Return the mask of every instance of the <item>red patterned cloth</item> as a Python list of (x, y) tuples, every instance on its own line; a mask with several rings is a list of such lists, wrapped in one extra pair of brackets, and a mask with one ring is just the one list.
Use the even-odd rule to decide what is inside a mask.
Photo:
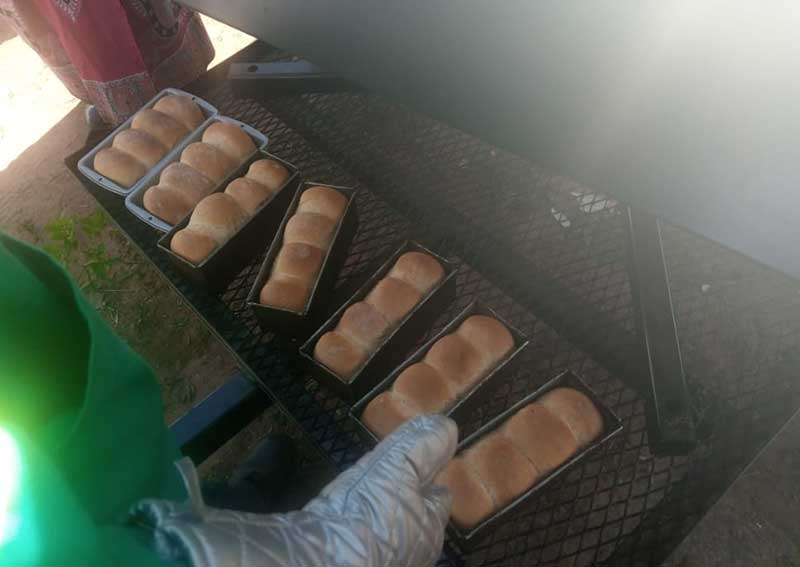
[(75, 97), (93, 103), (107, 122), (115, 125), (123, 121), (160, 90), (169, 86), (182, 86), (203, 73), (215, 52), (198, 14), (167, 0), (0, 0), (0, 16), (5, 16), (17, 32), (43, 58)]

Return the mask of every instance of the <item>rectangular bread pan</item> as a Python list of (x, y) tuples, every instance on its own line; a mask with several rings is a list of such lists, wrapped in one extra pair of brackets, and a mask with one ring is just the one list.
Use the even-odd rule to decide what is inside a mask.
[(482, 377), (449, 408), (443, 413), (459, 422), (459, 416), (481, 405), (491, 392), (498, 379), (514, 367), (515, 358), (531, 343), (527, 336), (510, 324), (490, 308), (476, 300), (472, 302), (437, 334), (420, 348), (350, 409), (350, 415), (357, 425), (357, 429), (367, 442), (371, 444), (379, 441), (373, 433), (361, 420), (361, 415), (369, 403), (380, 394), (390, 389), (394, 382), (406, 368), (421, 361), (436, 342), (443, 337), (454, 333), (465, 319), (473, 315), (487, 315), (500, 321), (510, 332), (514, 341), (514, 346), (510, 352)]
[[(320, 318), (327, 312), (327, 305), (336, 279), (347, 256), (348, 249), (358, 225), (358, 216), (355, 198), (357, 192), (354, 188), (329, 185), (313, 182), (303, 182), (285, 214), (247, 298), (247, 302), (262, 329), (296, 337), (307, 335), (321, 324)], [(295, 213), (302, 192), (313, 186), (324, 186), (337, 190), (348, 198), (347, 204), (332, 239), (304, 310), (300, 312), (259, 304), (259, 298), (261, 290), (271, 274), (274, 262), (283, 245), (283, 236), (286, 225)]]
[[(95, 155), (101, 150), (111, 145), (115, 136), (120, 132), (130, 128), (135, 113), (114, 130), (78, 161), (78, 168), (81, 173), (96, 184), (105, 189), (124, 196), (133, 191), (141, 181), (141, 179), (131, 187), (126, 188), (111, 180), (94, 170), (93, 164)], [(165, 88), (143, 106), (140, 110), (153, 107), (160, 98), (170, 94), (188, 96), (199, 106), (206, 119), (218, 115), (218, 110), (208, 102), (194, 95), (175, 88)], [(165, 155), (159, 163), (145, 173), (142, 179), (154, 170), (158, 170), (184, 143), (180, 142)], [(202, 124), (190, 134), (188, 138), (203, 126)]]
[(586, 395), (594, 404), (602, 416), (603, 428), (597, 439), (582, 449), (560, 466), (549, 473), (532, 487), (506, 506), (489, 517), (469, 531), (463, 531), (450, 520), (447, 531), (464, 549), (468, 549), (489, 532), (504, 518), (513, 512), (520, 505), (544, 491), (553, 480), (567, 472), (585, 460), (589, 454), (608, 442), (623, 431), (623, 423), (598, 397), (583, 380), (568, 370), (556, 377), (497, 416), (459, 443), (457, 454), (461, 453), (486, 435), (496, 430), (519, 410), (542, 397), (546, 393), (556, 388), (565, 387), (576, 389)]
[(263, 203), (239, 230), (231, 236), (199, 264), (194, 264), (171, 250), (170, 242), (176, 232), (186, 227), (191, 217), (191, 212), (158, 240), (158, 247), (167, 254), (178, 271), (196, 286), (214, 294), (223, 291), (251, 259), (271, 241), (280, 222), (299, 185), (299, 172), (293, 165), (264, 151), (258, 151), (241, 165), (234, 173), (237, 177), (245, 174), (251, 163), (259, 159), (269, 159), (279, 162), (291, 173), (282, 186), (272, 198)]
[[(324, 385), (332, 390), (343, 399), (351, 402), (362, 397), (374, 387), (378, 381), (400, 363), (418, 338), (427, 332), (438, 314), (454, 297), (456, 268), (452, 262), (413, 241), (406, 241), (392, 255), (358, 290), (355, 294), (328, 319), (300, 348), (300, 355), (309, 365), (311, 373)], [(443, 279), (400, 322), (380, 343), (351, 381), (347, 382), (326, 366), (316, 361), (313, 356), (314, 347), (321, 336), (334, 329), (345, 310), (351, 305), (363, 299), (390, 270), (401, 255), (413, 251), (418, 251), (432, 256), (439, 261), (445, 272)]]
[[(210, 118), (190, 136), (178, 145), (176, 152), (172, 153), (146, 174), (134, 187), (125, 200), (126, 208), (138, 218), (158, 230), (165, 232), (172, 230), (173, 225), (159, 218), (145, 209), (143, 202), (144, 194), (150, 187), (158, 184), (161, 173), (171, 163), (179, 161), (183, 150), (187, 146), (193, 142), (200, 141), (205, 130), (215, 122), (227, 122), (240, 126), (252, 139), (257, 149), (254, 156), (258, 155), (259, 150), (264, 152), (268, 143), (268, 137), (246, 124), (225, 116), (218, 115)], [(241, 165), (235, 169), (219, 183), (214, 192), (223, 191), (232, 180), (243, 175), (247, 170), (241, 173)], [(252, 157), (244, 162), (248, 164), (254, 161)]]

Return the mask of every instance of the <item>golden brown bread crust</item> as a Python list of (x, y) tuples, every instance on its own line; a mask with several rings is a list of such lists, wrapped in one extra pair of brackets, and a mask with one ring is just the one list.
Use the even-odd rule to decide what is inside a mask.
[(251, 216), (265, 203), (269, 201), (274, 194), (272, 190), (257, 182), (246, 177), (240, 177), (230, 182), (226, 187), (225, 192), (234, 198), (245, 211)]
[(204, 142), (192, 142), (182, 151), (180, 161), (192, 167), (216, 184), (218, 184), (235, 168), (236, 164), (232, 161), (230, 157), (215, 147)]
[(296, 213), (289, 219), (284, 232), (284, 242), (298, 242), (308, 244), (326, 250), (330, 244), (333, 233), (336, 227), (336, 222), (327, 217), (313, 213)]
[(170, 116), (157, 110), (148, 108), (140, 110), (134, 117), (131, 123), (131, 128), (143, 131), (152, 136), (168, 149), (172, 149), (182, 140), (190, 134), (189, 130), (179, 122)]
[(99, 150), (94, 158), (93, 167), (97, 172), (106, 177), (125, 187), (131, 187), (146, 173), (147, 169), (144, 164), (129, 154), (113, 147), (109, 147)]
[(537, 403), (532, 403), (520, 410), (503, 425), (500, 431), (522, 453), (531, 461), (541, 473), (545, 474), (556, 468), (568, 460), (579, 449), (579, 445), (571, 431), (562, 420), (552, 414), (544, 405)]
[(193, 229), (201, 231), (216, 239), (219, 245), (228, 238), (246, 222), (248, 218), (246, 213), (234, 198), (224, 193), (213, 193), (200, 201), (193, 211), (189, 225)]
[[(340, 222), (344, 207), (339, 205), (340, 201), (346, 204), (347, 200), (339, 191), (325, 187), (311, 187), (301, 193), (294, 215), (289, 219), (284, 230), (282, 247), (272, 268), (272, 272), (260, 295), (261, 304), (292, 309), (273, 290), (291, 288), (293, 298), (292, 305), (296, 306), (295, 311), (303, 312), (307, 304), (322, 267), (322, 263), (331, 244), (336, 228)], [(287, 283), (273, 285), (272, 280), (284, 280), (288, 278), (297, 278), (297, 285), (293, 287)], [(299, 297), (302, 290), (304, 297)], [(328, 339), (334, 342), (339, 339)]]
[(261, 290), (259, 298), (259, 302), (264, 305), (269, 305), (274, 307), (298, 312), (302, 311), (305, 307), (309, 293), (306, 282), (298, 278), (279, 276), (270, 279)]
[(463, 459), (475, 472), (489, 491), (497, 507), (503, 507), (534, 485), (540, 475), (533, 463), (517, 450), (511, 442), (502, 435), (488, 435), (464, 452)]
[(454, 402), (457, 394), (448, 382), (444, 380), (438, 371), (425, 362), (419, 362), (408, 367), (398, 376), (391, 389), (392, 392), (408, 400), (422, 411), (419, 413), (435, 413), (443, 411)]
[(422, 294), (408, 283), (389, 277), (380, 280), (364, 300), (373, 306), (393, 325), (399, 323), (419, 302), (422, 298)]
[(281, 164), (275, 160), (265, 159), (261, 159), (252, 163), (249, 167), (246, 177), (254, 180), (273, 192), (277, 192), (289, 177), (289, 171)]
[(217, 248), (217, 241), (206, 234), (192, 230), (191, 228), (184, 228), (174, 234), (171, 240), (170, 245), (171, 250), (194, 264), (199, 264), (204, 260)]
[(427, 294), (444, 276), (444, 270), (439, 262), (434, 258), (428, 254), (417, 252), (407, 252), (399, 257), (389, 274), (390, 276), (410, 284), (423, 294)]
[(324, 333), (315, 346), (313, 355), (315, 359), (329, 368), (347, 382), (351, 381), (356, 372), (366, 361), (368, 357), (368, 353), (358, 346), (335, 331)]
[(158, 185), (148, 188), (145, 192), (143, 198), (144, 208), (161, 219), (171, 224), (175, 224), (185, 217), (190, 212), (195, 203), (181, 193), (165, 186)]
[(171, 189), (177, 191), (189, 199), (195, 204), (214, 190), (215, 184), (209, 179), (195, 169), (184, 163), (178, 161), (167, 165), (162, 172), (159, 180), (159, 184)]
[(182, 95), (172, 95), (170, 94), (163, 97), (156, 102), (152, 109), (168, 115), (183, 125), (187, 130), (191, 131), (199, 127), (205, 118), (199, 106), (189, 97)]
[[(592, 439), (598, 436), (602, 430), (602, 418), (591, 400), (579, 391), (569, 388), (557, 388), (517, 412), (500, 427), (477, 441), (451, 462), (436, 482), (450, 487), (454, 497), (452, 518), (461, 527), (470, 528), (522, 495), (542, 477), (565, 462), (579, 450), (581, 444), (574, 434), (576, 429)], [(474, 503), (485, 501), (484, 488), (490, 495), (493, 505), (470, 514)], [(456, 474), (452, 469), (462, 468)], [(459, 475), (457, 484), (453, 477)], [(570, 429), (569, 423), (577, 424)]]
[(384, 392), (375, 397), (361, 415), (362, 423), (380, 439), (387, 436), (404, 422), (419, 414), (420, 410), (409, 404), (406, 400), (402, 400), (391, 392)]
[(514, 345), (514, 340), (509, 330), (499, 321), (492, 317), (484, 315), (472, 315), (461, 324), (458, 330), (458, 334), (474, 347), (482, 357), (486, 365), (494, 365), (506, 356), (512, 349)]
[(302, 243), (293, 242), (283, 245), (277, 256), (275, 262), (274, 269), (276, 273), (291, 277), (297, 278), (307, 283), (312, 282), (315, 278), (321, 268), (324, 257), (323, 251), (318, 248)]
[[(236, 201), (233, 197), (224, 193), (213, 193), (199, 202), (193, 211), (187, 227), (178, 232), (173, 236), (170, 246), (173, 251), (194, 263), (199, 263), (238, 230), (248, 219), (247, 214)], [(176, 242), (176, 236), (186, 231), (185, 235)], [(211, 241), (215, 243), (212, 248)]]
[(122, 131), (115, 136), (112, 142), (112, 146), (130, 155), (140, 162), (148, 169), (154, 167), (169, 150), (155, 138), (144, 131), (132, 129), (128, 129)]
[(256, 151), (256, 147), (252, 139), (241, 127), (231, 123), (222, 121), (217, 121), (204, 130), (202, 141), (216, 148), (228, 156), (235, 165), (239, 165), (243, 162)]
[(303, 212), (314, 213), (330, 218), (328, 219), (337, 220), (343, 215), (347, 202), (347, 198), (340, 192), (329, 187), (319, 186), (312, 186), (303, 191), (300, 197), (297, 212)]
[(539, 402), (549, 409), (552, 413), (560, 418), (571, 431), (580, 445), (584, 446), (591, 442), (601, 433), (603, 426), (602, 417), (590, 399), (580, 392), (571, 388), (557, 388), (545, 394)]
[(447, 487), (453, 496), (453, 503), (451, 511), (451, 517), (455, 524), (463, 529), (471, 529), (492, 514), (495, 509), (495, 505), (492, 496), (480, 479), (461, 458), (454, 458), (448, 465), (434, 480), (435, 484)]
[[(358, 317), (350, 319), (342, 317), (335, 328), (339, 335), (339, 340), (350, 343), (352, 347), (365, 352), (364, 362), (379, 345), (381, 337), (392, 332), (398, 323), (396, 304), (400, 303), (413, 309), (407, 298), (414, 296), (421, 300), (423, 292), (410, 286), (398, 286), (397, 290), (405, 290), (406, 298), (388, 294), (384, 291), (377, 295), (370, 292), (365, 300), (350, 306), (348, 312), (357, 308)], [(437, 265), (443, 276), (443, 271), (436, 260), (426, 254), (408, 253), (400, 256), (383, 281), (393, 279), (392, 274), (399, 273), (402, 277), (412, 279), (412, 286), (417, 286), (436, 270), (431, 267)], [(348, 361), (339, 362), (333, 361), (329, 364), (317, 357), (315, 348), (315, 358), (333, 368), (340, 365), (349, 369), (350, 373), (340, 376), (351, 381), (355, 370), (359, 367), (351, 367)], [(323, 349), (322, 353), (330, 361), (334, 355)], [(303, 213), (294, 217), (306, 215), (322, 218), (320, 214)], [(287, 223), (286, 235), (289, 235), (289, 227)], [(348, 354), (341, 348), (344, 357)]]
[(442, 337), (435, 343), (424, 357), (425, 362), (440, 372), (444, 379), (455, 389), (460, 393), (466, 390), (485, 369), (484, 363), (475, 348), (468, 343), (456, 333)]
[[(409, 400), (426, 412), (446, 412), (460, 396), (470, 391), (487, 372), (494, 368), (499, 361), (498, 355), (503, 355), (513, 347), (513, 338), (502, 323), (492, 318), (481, 316), (474, 316), (466, 319), (455, 332), (438, 339), (423, 357), (422, 361), (410, 366), (403, 371), (391, 387), (391, 391)], [(492, 336), (482, 336), (482, 343), (471, 344), (464, 339), (461, 333), (468, 322), (485, 334), (495, 332), (502, 338), (506, 333), (511, 341), (510, 346)], [(386, 292), (384, 296), (391, 306), (396, 293)], [(483, 350), (485, 344), (496, 351), (491, 357)], [(501, 351), (494, 347), (498, 342), (505, 347)], [(387, 277), (382, 282), (398, 281)]]
[(364, 302), (358, 302), (349, 306), (344, 312), (337, 326), (337, 331), (344, 337), (368, 352), (372, 351), (380, 340), (389, 331), (389, 323), (375, 308)]

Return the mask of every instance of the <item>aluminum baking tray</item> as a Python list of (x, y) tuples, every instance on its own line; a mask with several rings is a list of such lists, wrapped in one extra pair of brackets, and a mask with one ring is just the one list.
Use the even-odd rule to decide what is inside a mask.
[[(125, 199), (125, 207), (138, 218), (158, 230), (165, 232), (172, 230), (173, 225), (146, 210), (143, 203), (144, 193), (152, 186), (158, 184), (161, 173), (169, 164), (179, 161), (183, 149), (190, 144), (200, 140), (206, 129), (215, 122), (228, 122), (239, 126), (252, 138), (258, 151), (265, 150), (268, 144), (268, 137), (257, 130), (246, 124), (226, 116), (217, 115), (210, 118), (190, 136), (177, 146), (175, 151), (162, 161), (139, 181)], [(224, 190), (228, 183), (238, 176), (239, 167), (222, 180), (213, 191), (216, 192)]]
[[(101, 187), (117, 194), (125, 196), (132, 192), (152, 171), (162, 169), (163, 164), (168, 162), (175, 152), (180, 150), (182, 141), (173, 148), (152, 168), (136, 183), (130, 187), (125, 187), (115, 182), (94, 170), (93, 164), (95, 155), (102, 149), (111, 146), (115, 136), (122, 131), (129, 129), (135, 114), (134, 114), (109, 134), (78, 161), (78, 168), (81, 173), (93, 182)], [(167, 95), (181, 95), (190, 97), (200, 108), (206, 119), (219, 115), (218, 110), (208, 102), (197, 96), (175, 88), (165, 88), (143, 106), (140, 110), (152, 107), (160, 99)], [(203, 123), (186, 137), (188, 138), (202, 128)]]

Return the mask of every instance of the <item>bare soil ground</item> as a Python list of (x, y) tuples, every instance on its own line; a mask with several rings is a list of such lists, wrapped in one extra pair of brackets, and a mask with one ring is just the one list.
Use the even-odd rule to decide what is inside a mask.
[[(83, 146), (88, 132), (84, 117), (84, 105), (72, 97), (32, 50), (6, 28), (0, 28), (0, 229), (46, 249), (66, 265), (93, 303), (121, 336), (151, 364), (163, 386), (167, 422), (172, 421), (208, 393), (235, 369), (234, 362), (224, 346), (205, 327), (163, 279), (108, 221), (93, 199), (65, 167), (62, 160)], [(206, 19), (207, 28), (217, 51), (216, 62), (230, 55), (251, 41), (250, 37), (212, 20)]]
[[(81, 184), (64, 166), (63, 159), (83, 146), (89, 131), (84, 118), (85, 104), (73, 98), (35, 53), (0, 22), (0, 230), (44, 248), (63, 263), (82, 287), (85, 294), (117, 332), (152, 366), (162, 386), (166, 423), (170, 423), (216, 388), (235, 370), (235, 362), (228, 351), (161, 276), (112, 224)], [(287, 433), (299, 441), (301, 434), (274, 406), (204, 463), (200, 470), (205, 478), (225, 478), (265, 434), (276, 432)], [(217, 52), (211, 67), (252, 42), (251, 37), (212, 19), (202, 17)], [(311, 484), (320, 468), (323, 481), (330, 474), (308, 443), (299, 443), (305, 470), (311, 467)]]

